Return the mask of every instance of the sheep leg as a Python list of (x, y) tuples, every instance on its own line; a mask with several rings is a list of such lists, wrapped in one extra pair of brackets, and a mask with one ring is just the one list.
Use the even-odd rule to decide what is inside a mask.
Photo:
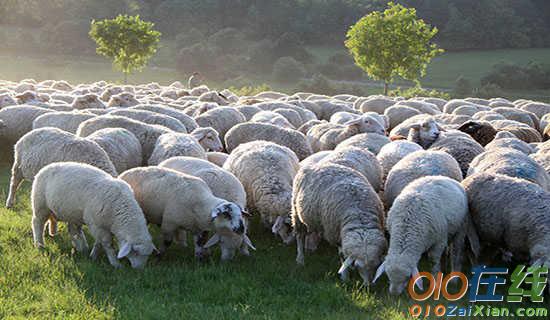
[(188, 246), (187, 243), (187, 233), (185, 229), (181, 228), (177, 230), (176, 235), (176, 241), (182, 248), (186, 248)]
[(34, 245), (39, 248), (44, 246), (44, 228), (49, 216), (49, 213), (47, 209), (39, 209), (35, 208), (32, 219), (32, 226)]
[(429, 250), (428, 255), (433, 264), (432, 271), (434, 275), (441, 271), (441, 258), (445, 250), (447, 245), (447, 241), (442, 241), (442, 242), (435, 245)]
[(195, 256), (199, 261), (204, 259), (208, 257), (209, 253), (209, 250), (205, 248), (204, 247), (208, 239), (208, 231), (202, 231), (204, 232), (194, 234), (193, 236), (195, 247)]
[(48, 229), (49, 231), (49, 235), (52, 237), (54, 237), (57, 232), (57, 220), (54, 214), (51, 214), (48, 221), (47, 222)]
[(76, 225), (71, 223), (68, 224), (68, 229), (69, 233), (71, 236), (71, 240), (73, 245), (77, 251), (77, 252), (84, 252), (89, 250), (88, 245), (84, 234), (81, 226)]
[(103, 228), (98, 228), (92, 225), (89, 225), (90, 232), (95, 239), (95, 241), (100, 243), (103, 248), (108, 259), (110, 263), (113, 267), (118, 268), (122, 267), (122, 264), (118, 261), (116, 253), (112, 245), (112, 236), (109, 230), (101, 229)]
[(16, 192), (20, 185), (23, 179), (23, 176), (21, 171), (17, 162), (16, 161), (13, 165), (9, 188), (8, 197), (6, 201), (6, 208), (10, 209), (13, 208), (15, 201), (15, 196)]
[(297, 250), (297, 254), (296, 261), (299, 265), (304, 265), (305, 263), (304, 250), (306, 234), (305, 232), (298, 232), (296, 235)]
[(100, 253), (101, 248), (101, 244), (98, 240), (95, 241), (90, 254), (90, 259), (96, 261)]
[(456, 235), (451, 244), (450, 251), (451, 267), (452, 271), (460, 271), (462, 265), (464, 253), (465, 243), (465, 233), (460, 233)]

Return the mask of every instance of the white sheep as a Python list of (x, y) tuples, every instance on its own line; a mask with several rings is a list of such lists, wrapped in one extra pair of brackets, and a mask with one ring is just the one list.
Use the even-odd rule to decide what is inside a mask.
[(78, 111), (73, 111), (69, 112), (53, 112), (44, 114), (36, 118), (33, 122), (33, 129), (48, 127), (54, 127), (62, 130), (67, 132), (75, 134), (78, 128), (81, 123), (87, 120), (95, 117), (96, 115), (90, 113)]
[(20, 105), (16, 106), (12, 106), (3, 108), (0, 111), (0, 119), (3, 123), (3, 127), (0, 130), (0, 140), (7, 142), (8, 145), (13, 144), (19, 140), (23, 136), (27, 133), (32, 130), (34, 120), (40, 116), (47, 113), (53, 112), (52, 110), (28, 105)]
[(271, 111), (263, 111), (256, 113), (250, 120), (250, 122), (254, 122), (271, 124), (277, 126), (288, 129), (295, 129), (295, 128), (286, 118), (279, 114)]
[(100, 99), (96, 94), (87, 94), (85, 95), (76, 97), (72, 103), (71, 107), (74, 109), (82, 110), (87, 109), (104, 109), (107, 107), (106, 106)]
[(365, 133), (361, 134), (355, 135), (347, 139), (340, 143), (336, 146), (335, 150), (338, 150), (342, 148), (352, 147), (356, 147), (368, 150), (374, 154), (378, 154), (383, 146), (391, 142), (391, 139), (384, 135), (375, 133)]
[(466, 235), (472, 244), (474, 255), (478, 254), (479, 241), (469, 216), (468, 209), (468, 200), (464, 189), (459, 182), (447, 177), (439, 176), (431, 176), (417, 179), (406, 186), (395, 200), (388, 214), (386, 226), (390, 236), (389, 249), (387, 255), (377, 271), (375, 279), (385, 272), (390, 280), (389, 293), (394, 294), (400, 294), (408, 284), (410, 277), (419, 274), (418, 267), (422, 255), (426, 253), (433, 264), (432, 271), (436, 275), (441, 269), (441, 259), (447, 249), (451, 261), (452, 271), (461, 271)]
[(219, 134), (220, 138), (225, 142), (225, 137), (228, 131), (233, 127), (237, 125), (246, 121), (245, 117), (240, 112), (233, 108), (229, 107), (220, 107), (208, 111), (202, 114), (195, 118), (195, 119), (199, 126), (204, 127), (211, 127), (215, 129)]
[(136, 106), (129, 109), (131, 109), (148, 111), (166, 115), (174, 118), (180, 121), (186, 128), (187, 132), (191, 132), (197, 128), (198, 128), (198, 125), (194, 119), (181, 111), (177, 109), (171, 107), (159, 105), (138, 105)]
[(247, 197), (247, 208), (260, 214), (263, 223), (282, 238), (285, 243), (290, 243), (294, 238), (290, 231), (290, 218), (292, 187), (292, 182), (299, 168), (299, 161), (295, 154), (289, 148), (265, 141), (255, 141), (242, 144), (232, 152), (223, 167), (237, 177), (245, 189)]
[(142, 148), (139, 140), (128, 130), (121, 128), (107, 128), (96, 131), (87, 137), (87, 139), (96, 142), (107, 154), (115, 167), (117, 172), (123, 172), (129, 169), (141, 166), (142, 162)]
[(7, 94), (0, 94), (0, 109), (9, 106), (17, 105), (17, 102), (11, 95)]
[[(157, 165), (163, 161), (172, 157), (183, 156), (189, 156), (207, 160), (206, 149), (202, 146), (201, 141), (204, 143), (211, 140), (207, 136), (208, 132), (203, 128), (199, 128), (190, 134), (176, 133), (169, 133), (161, 135), (158, 139), (148, 163), (150, 165)], [(216, 144), (221, 147), (221, 143), (218, 138)], [(212, 128), (208, 128), (213, 132), (216, 132)], [(217, 138), (217, 134), (216, 136), (213, 138)]]
[[(160, 249), (163, 253), (175, 238), (183, 245), (185, 241), (184, 235), (186, 230), (194, 234), (196, 254), (199, 259), (205, 254), (204, 248), (210, 246), (213, 241), (221, 242), (222, 260), (232, 259), (235, 250), (248, 246), (254, 248), (246, 233), (246, 227), (243, 217), (241, 208), (235, 204), (214, 196), (204, 181), (199, 178), (184, 174), (170, 169), (154, 167), (132, 169), (123, 173), (119, 178), (127, 182), (134, 191), (135, 197), (142, 209), (148, 222), (160, 226), (162, 240)], [(216, 235), (213, 240), (203, 243), (204, 232), (214, 231)], [(238, 242), (225, 240), (235, 240), (234, 233), (241, 235)]]
[(343, 280), (347, 279), (349, 267), (357, 268), (364, 282), (369, 283), (376, 269), (382, 261), (387, 245), (383, 230), (383, 209), (379, 198), (365, 177), (355, 170), (336, 164), (325, 163), (315, 166), (309, 166), (301, 168), (294, 181), (292, 200), (292, 223), (296, 233), (297, 247), (297, 256), (296, 261), (300, 264), (304, 264), (304, 247), (307, 233), (314, 233), (321, 234), (326, 241), (333, 245), (337, 245), (344, 259), (341, 267), (338, 272)]
[(226, 150), (231, 153), (236, 148), (240, 145), (249, 142), (260, 140), (269, 141), (287, 147), (293, 151), (300, 160), (301, 160), (312, 154), (312, 150), (305, 136), (297, 130), (288, 129), (265, 123), (261, 123), (246, 122), (237, 125), (227, 132), (225, 139)]
[(12, 208), (15, 202), (15, 194), (22, 181), (26, 179), (32, 181), (40, 169), (49, 164), (56, 162), (64, 162), (69, 161), (86, 163), (97, 167), (114, 176), (117, 176), (117, 172), (113, 164), (110, 160), (106, 152), (95, 142), (81, 138), (56, 128), (44, 128), (31, 131), (20, 139), (15, 146), (14, 163), (13, 163), (8, 196), (6, 203), (6, 208)]
[(124, 92), (110, 96), (109, 101), (108, 99), (107, 107), (109, 107), (128, 108), (139, 104), (139, 102), (131, 93)]
[(422, 150), (422, 147), (416, 143), (405, 140), (398, 140), (384, 145), (376, 156), (382, 168), (383, 174), (383, 181), (385, 181), (388, 174), (391, 169), (402, 159), (406, 156), (416, 151)]
[(441, 151), (422, 151), (424, 150), (411, 153), (406, 156), (398, 162), (393, 167), (389, 172), (384, 187), (384, 201), (386, 208), (390, 208), (395, 199), (409, 183), (419, 178), (426, 176), (445, 176), (453, 179), (457, 181), (462, 181), (462, 173), (459, 165), (453, 157), (445, 152)]
[(224, 167), (223, 166), (229, 156), (228, 154), (221, 152), (208, 152), (206, 153), (207, 157), (207, 160), (212, 163), (220, 167)]
[[(152, 254), (155, 249), (142, 211), (134, 198), (134, 194), (127, 183), (112, 177), (103, 171), (85, 164), (70, 162), (49, 164), (40, 171), (33, 182), (31, 202), (33, 210), (32, 225), (34, 242), (37, 247), (44, 247), (44, 227), (48, 219), (67, 222), (73, 244), (78, 251), (86, 251), (88, 246), (82, 228), (83, 224), (87, 226), (95, 241), (90, 256), (94, 260), (98, 257), (100, 249), (103, 248), (111, 265), (118, 267), (122, 266), (118, 260), (127, 257), (133, 268), (143, 268), (147, 262), (148, 256)], [(112, 245), (113, 235), (116, 239), (120, 248), (117, 256)]]
[(142, 110), (138, 110), (127, 108), (128, 109), (115, 110), (108, 113), (114, 116), (121, 116), (136, 120), (145, 123), (153, 125), (159, 125), (167, 128), (176, 132), (187, 133), (187, 128), (178, 120), (170, 116), (165, 115), (154, 112)]

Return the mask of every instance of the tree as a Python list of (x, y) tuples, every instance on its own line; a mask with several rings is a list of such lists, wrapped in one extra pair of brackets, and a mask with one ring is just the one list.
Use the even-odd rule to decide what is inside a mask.
[(89, 36), (97, 43), (96, 53), (113, 59), (113, 66), (124, 73), (126, 84), (128, 74), (134, 71), (141, 71), (151, 57), (156, 53), (161, 33), (153, 29), (154, 24), (141, 20), (139, 16), (118, 15), (116, 18), (99, 21), (92, 20)]
[(426, 68), (431, 59), (444, 51), (429, 41), (438, 33), (437, 28), (433, 28), (422, 20), (417, 18), (415, 8), (406, 8), (401, 5), (390, 2), (385, 12), (375, 11), (365, 16), (349, 29), (345, 44), (354, 58), (356, 64), (376, 80), (382, 80), (384, 84), (384, 94), (388, 94), (388, 85), (398, 76), (418, 83), (418, 79), (425, 75)]

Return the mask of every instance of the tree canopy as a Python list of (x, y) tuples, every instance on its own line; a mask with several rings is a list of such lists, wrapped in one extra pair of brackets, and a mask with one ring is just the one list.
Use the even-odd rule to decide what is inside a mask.
[(354, 58), (356, 63), (360, 67), (374, 79), (384, 81), (384, 94), (388, 93), (388, 85), (398, 76), (404, 79), (416, 81), (425, 74), (426, 67), (433, 57), (442, 52), (431, 40), (438, 32), (437, 28), (433, 28), (417, 17), (415, 9), (403, 7), (402, 5), (390, 2), (386, 11), (375, 11), (361, 18), (348, 32), (345, 44)]
[(89, 36), (96, 42), (97, 46), (96, 53), (113, 59), (114, 66), (125, 74), (125, 82), (127, 79), (127, 75), (134, 71), (141, 71), (157, 50), (161, 33), (153, 29), (154, 24), (141, 20), (139, 16), (118, 15), (116, 18), (99, 21), (92, 21)]

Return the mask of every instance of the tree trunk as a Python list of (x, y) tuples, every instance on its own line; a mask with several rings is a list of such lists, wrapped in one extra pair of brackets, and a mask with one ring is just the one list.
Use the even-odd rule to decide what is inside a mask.
[(388, 94), (388, 82), (386, 81), (384, 81), (384, 95), (387, 96)]
[(126, 85), (128, 82), (128, 73), (124, 72), (124, 84)]

